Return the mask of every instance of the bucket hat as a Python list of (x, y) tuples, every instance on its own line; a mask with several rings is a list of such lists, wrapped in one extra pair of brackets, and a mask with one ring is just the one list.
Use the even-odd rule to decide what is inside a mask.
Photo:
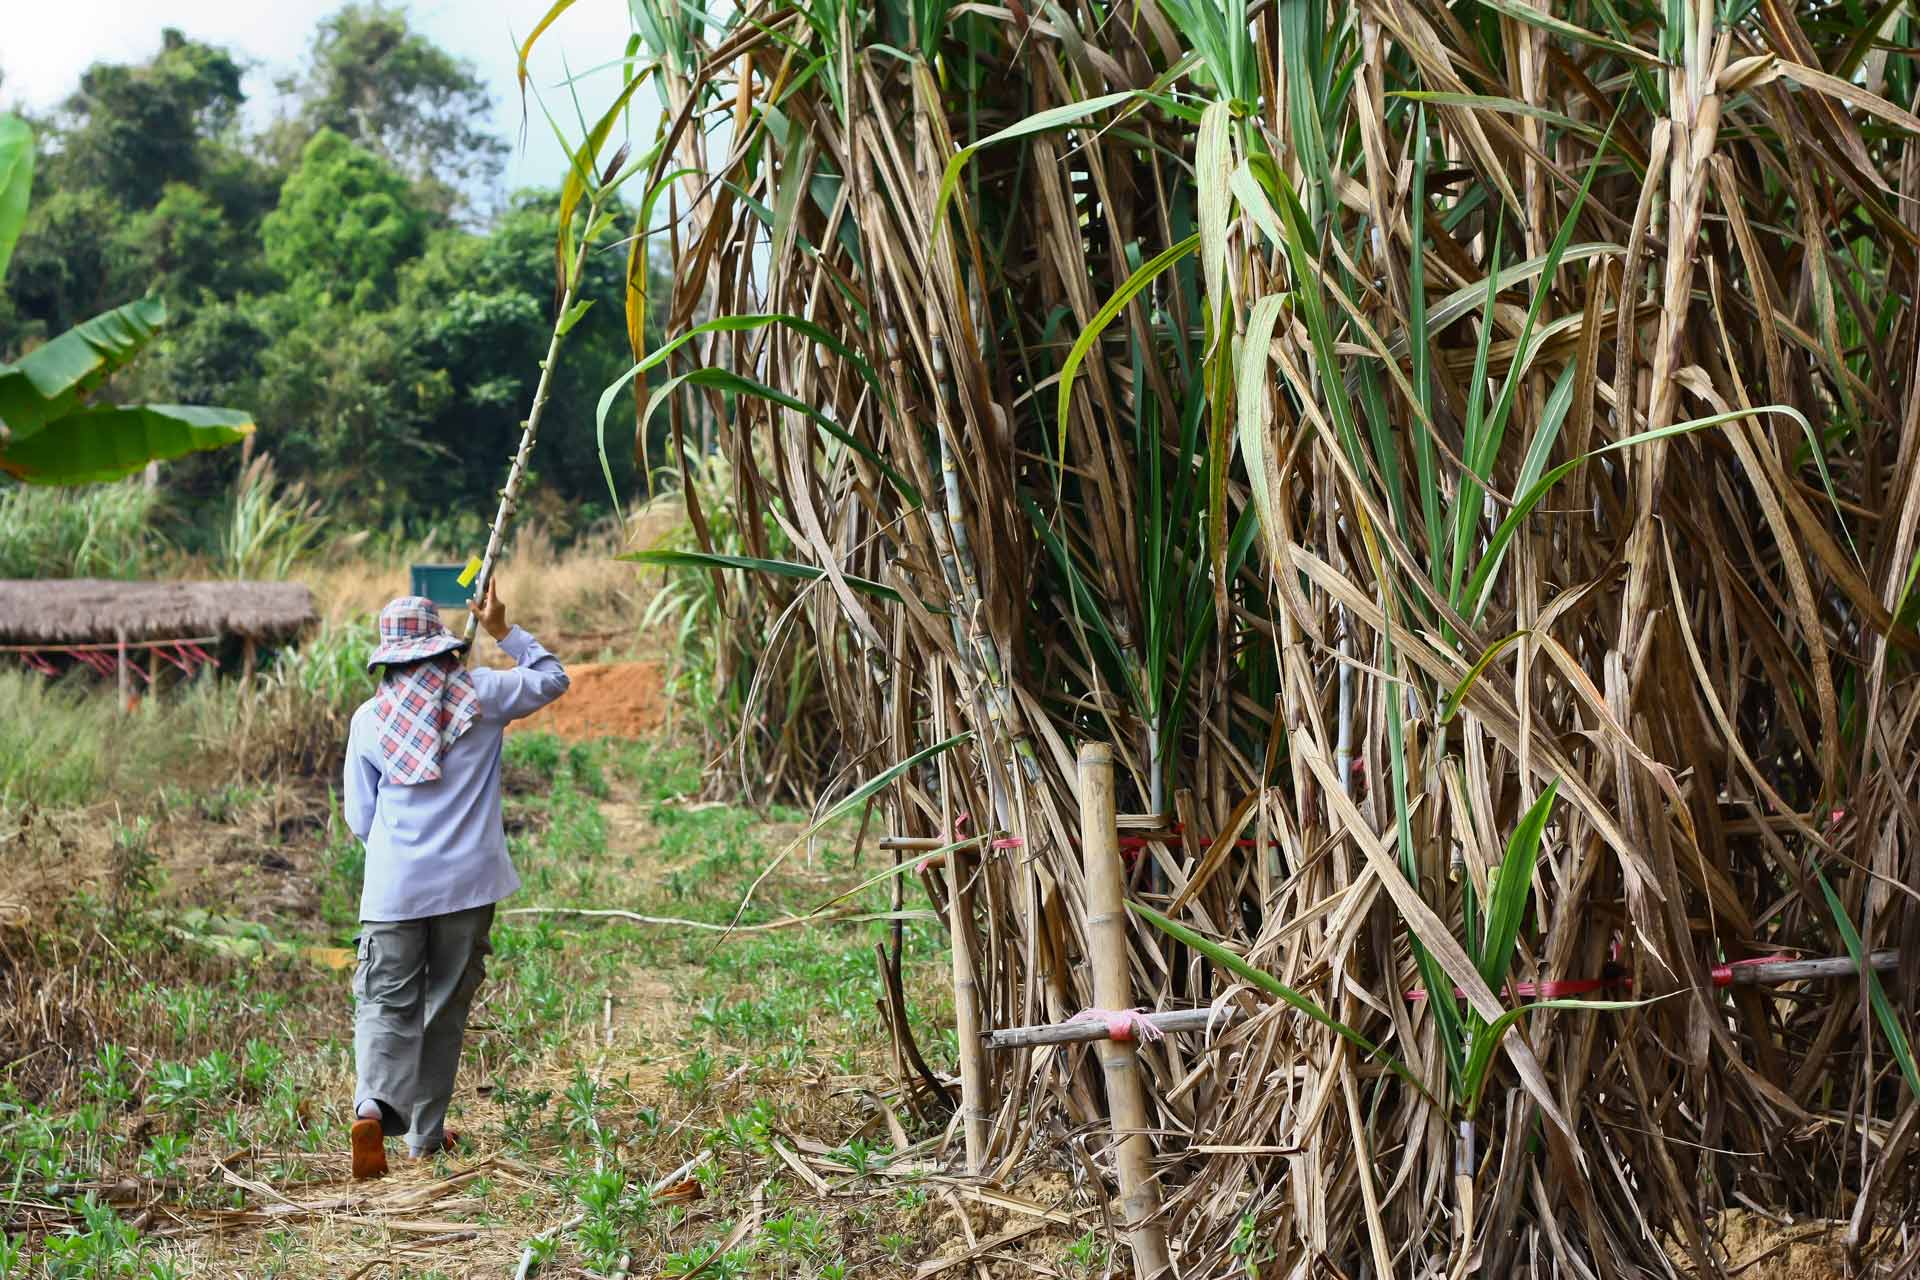
[(436, 606), (430, 599), (418, 596), (407, 596), (394, 599), (382, 609), (378, 617), (379, 644), (371, 653), (367, 661), (368, 668), (415, 662), (441, 654), (465, 649), (469, 642), (448, 629), (442, 621)]

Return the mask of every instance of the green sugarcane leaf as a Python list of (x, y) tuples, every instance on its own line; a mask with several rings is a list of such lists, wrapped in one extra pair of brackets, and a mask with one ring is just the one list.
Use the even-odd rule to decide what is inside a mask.
[(747, 889), (728, 927), (729, 934), (739, 923), (759, 887), (793, 852), (800, 848), (826, 824), (858, 807), (919, 764), (945, 753), (973, 737), (973, 731), (964, 731), (917, 752), (869, 779), (812, 821), (771, 859)]
[(967, 838), (924, 851), (916, 851), (896, 864), (829, 898), (806, 914), (810, 916), (821, 915), (837, 905), (883, 882), (914, 871), (921, 866), (946, 857), (953, 852), (984, 846), (988, 837), (983, 835)]
[[(1576, 195), (1546, 255), (1539, 283), (1534, 288), (1516, 347), (1516, 352), (1488, 421), (1469, 434), (1479, 436), (1479, 451), (1469, 447), (1467, 465), (1480, 475), (1491, 474), (1523, 374), (1537, 348), (1528, 346), (1551, 286), (1552, 277), (1571, 242), (1574, 227), (1607, 151), (1614, 122), (1610, 122)], [(1477, 526), (1480, 513), (1480, 487), (1476, 481), (1462, 477), (1462, 509), (1470, 505), (1473, 524)], [(1454, 563), (1452, 603), (1459, 607), (1459, 579), (1466, 548), (1464, 541), (1455, 543), (1461, 557)], [(1483, 367), (1477, 367), (1474, 394), (1480, 393), (1484, 372)], [(1491, 325), (1491, 296), (1486, 324)], [(1482, 334), (1483, 343), (1488, 333), (1484, 328)], [(1463, 533), (1470, 527), (1461, 525)]]
[(1661, 58), (1623, 41), (1613, 39), (1585, 29), (1517, 0), (1480, 0), (1484, 6), (1512, 19), (1536, 27), (1573, 42), (1612, 52), (1636, 64), (1658, 69), (1661, 65)]
[[(797, 332), (849, 361), (885, 405), (892, 402), (870, 365), (859, 354), (817, 324), (785, 312), (723, 316), (693, 327), (645, 356), (603, 391), (596, 407), (596, 440), (602, 470), (617, 514), (621, 506), (605, 445), (605, 427), (614, 403), (624, 389), (640, 375), (663, 364), (677, 350), (705, 333), (749, 331), (775, 324)], [(720, 370), (697, 370), (664, 384), (668, 392), (690, 379), (697, 385), (720, 385), (733, 378), (730, 388), (767, 398), (807, 414), (826, 431), (873, 462), (915, 508), (923, 504), (917, 489), (868, 445), (859, 441), (816, 409), (759, 382)], [(656, 390), (636, 420), (636, 440), (644, 439), (645, 426), (664, 398), (662, 390)]]
[(563, 182), (558, 211), (558, 235), (556, 241), (556, 275), (559, 291), (567, 289), (572, 251), (573, 222), (576, 212), (597, 180), (598, 156), (613, 126), (635, 91), (643, 84), (655, 68), (649, 65), (630, 78), (604, 114), (587, 132), (586, 136), (570, 156), (568, 172)]
[(1143, 903), (1128, 900), (1128, 909), (1178, 941), (1192, 948), (1241, 979), (1282, 1001), (1361, 1049), (1371, 1058), (1376, 1059), (1429, 1100), (1434, 1099), (1398, 1058), (1377, 1046), (1353, 1028), (1333, 1017), (1314, 1001), (1219, 944), (1176, 922)]
[(1242, 161), (1233, 171), (1229, 178), (1229, 187), (1233, 195), (1252, 218), (1256, 226), (1275, 248), (1281, 246), (1284, 240), (1284, 233), (1272, 201), (1248, 162)]
[(1511, 835), (1490, 896), (1485, 938), (1479, 959), (1478, 968), (1490, 988), (1499, 993), (1509, 973), (1531, 889), (1545, 826), (1560, 783), (1557, 778), (1527, 811)]
[(1123, 659), (1123, 648), (1109, 626), (1106, 609), (1073, 560), (1069, 549), (1030, 497), (1022, 494), (1020, 500), (1034, 528), (1053, 556), (1068, 584), (1075, 622), (1082, 626), (1090, 626), (1105, 648), (1109, 662), (1127, 691), (1130, 703), (1141, 712), (1143, 719), (1152, 719), (1151, 694), (1140, 687), (1139, 676)]
[(1529, 1012), (1544, 1010), (1579, 1010), (1612, 1011), (1641, 1007), (1669, 997), (1662, 996), (1643, 1000), (1624, 1001), (1559, 998), (1529, 1003), (1505, 1012), (1491, 1023), (1477, 1023), (1472, 1033), (1472, 1043), (1463, 1072), (1463, 1103), (1465, 1116), (1471, 1117), (1477, 1114), (1488, 1082), (1494, 1057), (1507, 1033)]
[(1227, 274), (1227, 240), (1233, 200), (1231, 189), (1231, 108), (1225, 101), (1216, 101), (1206, 106), (1197, 138), (1195, 161), (1201, 255), (1208, 315), (1212, 325), (1212, 343), (1220, 340), (1220, 319), (1228, 305)]
[[(913, 508), (922, 505), (921, 496), (913, 484), (869, 444), (846, 430), (812, 405), (758, 381), (721, 368), (702, 368), (668, 379), (652, 392), (636, 426), (637, 433), (643, 438), (654, 412), (682, 385), (694, 385), (762, 398), (800, 413), (814, 422), (824, 433), (848, 447), (875, 466)], [(603, 468), (611, 493), (613, 482), (605, 450), (604, 431), (606, 411), (611, 402), (603, 396), (601, 411), (596, 416), (596, 428)]]
[(1788, 417), (1799, 423), (1804, 431), (1812, 432), (1811, 424), (1796, 408), (1783, 404), (1773, 404), (1746, 409), (1733, 410), (1627, 436), (1562, 463), (1550, 470), (1522, 494), (1489, 540), (1486, 552), (1464, 592), (1464, 598), (1472, 602), (1476, 613), (1493, 587), (1491, 575), (1501, 559), (1501, 554), (1521, 525), (1555, 485), (1576, 468), (1602, 455), (1653, 441), (1691, 433), (1745, 418), (1775, 414)]
[[(1499, 273), (1493, 270), (1487, 278), (1473, 365), (1468, 387), (1468, 399), (1464, 424), (1463, 453), (1467, 471), (1460, 477), (1459, 490), (1452, 509), (1453, 536), (1449, 547), (1448, 599), (1457, 609), (1466, 555), (1482, 515), (1483, 495), (1479, 475), (1487, 469), (1483, 458), (1491, 452), (1486, 446), (1489, 424), (1484, 405), (1491, 340), (1494, 329)], [(1490, 262), (1498, 264), (1503, 240), (1504, 222), (1496, 222)]]
[(1509, 634), (1491, 645), (1473, 665), (1467, 674), (1448, 696), (1443, 705), (1439, 720), (1442, 725), (1449, 723), (1457, 713), (1462, 702), (1479, 678), (1500, 653), (1529, 632), (1523, 629)]
[(1268, 421), (1267, 371), (1270, 363), (1270, 342), (1286, 302), (1286, 294), (1269, 294), (1257, 300), (1247, 316), (1245, 336), (1240, 343), (1236, 406), (1239, 443), (1261, 528), (1266, 532), (1269, 557), (1275, 566), (1285, 565), (1286, 559), (1280, 536), (1281, 524), (1272, 482), (1278, 476), (1277, 461), (1273, 456)]
[(562, 318), (557, 328), (558, 335), (564, 337), (587, 312), (593, 304), (594, 299), (584, 299), (575, 303)]
[(1408, 429), (1413, 434), (1416, 475), (1419, 486), (1423, 521), (1429, 544), (1428, 578), (1437, 587), (1441, 574), (1441, 494), (1434, 436), (1429, 344), (1423, 339), (1428, 331), (1425, 268), (1425, 217), (1427, 212), (1426, 183), (1428, 136), (1425, 107), (1416, 107), (1412, 200), (1408, 214), (1410, 241), (1408, 331), (1424, 337), (1410, 345), (1412, 394), (1418, 411)]
[(1816, 876), (1836, 926), (1868, 992), (1870, 1006), (1885, 1035), (1911, 1095), (1920, 1100), (1920, 1074), (1910, 1042), (1876, 972), (1871, 966), (1870, 957), (1841, 900), (1820, 869), (1816, 867)]
[(1106, 328), (1125, 306), (1162, 272), (1195, 250), (1200, 244), (1200, 233), (1195, 233), (1160, 253), (1137, 269), (1101, 307), (1075, 341), (1060, 370), (1058, 395), (1056, 468), (1064, 468), (1073, 382), (1080, 364)]
[(805, 336), (849, 362), (884, 404), (891, 406), (891, 398), (869, 363), (854, 350), (821, 326), (796, 315), (781, 313), (754, 313), (722, 316), (695, 326), (667, 342), (637, 362), (603, 391), (597, 411), (604, 418), (614, 398), (637, 377), (664, 363), (674, 352), (699, 337), (709, 333), (750, 331), (771, 325), (778, 325)]
[[(624, 553), (613, 558), (621, 561), (658, 566), (729, 570), (766, 574), (814, 582), (828, 577), (823, 569), (807, 563), (685, 550), (654, 549)], [(843, 579), (854, 591), (894, 603), (903, 603), (901, 593), (892, 587), (865, 578), (842, 574)], [(930, 613), (943, 614), (945, 610), (922, 604)]]
[(1128, 90), (1065, 104), (1044, 110), (961, 149), (951, 158), (943, 175), (930, 222), (930, 230), (934, 235), (942, 225), (944, 212), (970, 159), (980, 150), (1004, 142), (1073, 125), (1109, 107), (1131, 100), (1151, 100), (1151, 96), (1136, 90)]
[(1392, 91), (1386, 96), (1436, 105), (1531, 117), (1585, 138), (1598, 139), (1603, 136), (1602, 130), (1587, 122), (1580, 121), (1552, 109), (1505, 97), (1438, 91)]

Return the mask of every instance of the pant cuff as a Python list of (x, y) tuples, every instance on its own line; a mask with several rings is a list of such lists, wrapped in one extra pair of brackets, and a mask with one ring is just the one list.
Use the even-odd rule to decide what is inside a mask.
[(366, 1101), (373, 1101), (379, 1109), (383, 1137), (392, 1137), (405, 1133), (410, 1124), (394, 1106), (380, 1099), (363, 1097), (356, 1100), (354, 1112), (357, 1119), (360, 1108)]

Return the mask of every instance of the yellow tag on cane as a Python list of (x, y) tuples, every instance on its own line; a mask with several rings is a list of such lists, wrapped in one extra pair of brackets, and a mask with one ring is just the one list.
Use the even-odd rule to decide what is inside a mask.
[(477, 557), (471, 557), (457, 579), (459, 585), (465, 587), (471, 585), (483, 567), (481, 559)]

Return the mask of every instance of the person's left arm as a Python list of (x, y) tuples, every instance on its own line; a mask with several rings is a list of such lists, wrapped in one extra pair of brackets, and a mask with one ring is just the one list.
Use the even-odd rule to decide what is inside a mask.
[(508, 655), (514, 658), (517, 667), (509, 671), (476, 670), (473, 674), (485, 713), (495, 720), (508, 721), (529, 715), (561, 696), (569, 686), (569, 679), (561, 663), (523, 628), (510, 624), (494, 581), (489, 579), (481, 599), (469, 603), (469, 611)]
[(515, 625), (498, 641), (501, 649), (515, 659), (516, 668), (506, 671), (476, 671), (474, 676), (483, 678), (481, 686), (483, 704), (495, 719), (509, 721), (529, 715), (556, 699), (568, 689), (570, 680), (560, 661), (523, 628)]

